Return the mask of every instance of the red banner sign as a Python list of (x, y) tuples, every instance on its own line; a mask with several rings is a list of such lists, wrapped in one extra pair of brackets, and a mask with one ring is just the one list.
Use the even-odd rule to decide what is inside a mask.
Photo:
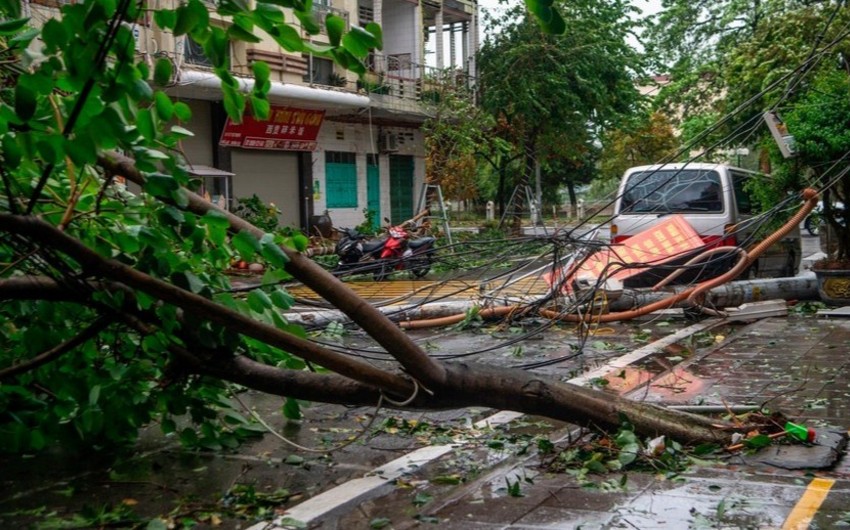
[(301, 151), (311, 151), (317, 148), (317, 137), (325, 114), (324, 110), (301, 109), (288, 107), (271, 107), (269, 119), (265, 121), (258, 121), (249, 115), (244, 116), (242, 124), (235, 124), (228, 117), (220, 141), (220, 146), (237, 147), (252, 149)]

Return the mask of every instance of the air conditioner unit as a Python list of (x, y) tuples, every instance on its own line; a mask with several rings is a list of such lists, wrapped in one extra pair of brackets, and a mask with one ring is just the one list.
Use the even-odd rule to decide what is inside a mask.
[(398, 150), (398, 138), (397, 134), (393, 133), (385, 133), (381, 139), (381, 152), (394, 152)]

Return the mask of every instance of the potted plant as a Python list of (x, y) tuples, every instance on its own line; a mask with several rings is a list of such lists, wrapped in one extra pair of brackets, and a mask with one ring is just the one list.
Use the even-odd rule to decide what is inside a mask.
[(785, 120), (796, 141), (797, 156), (788, 164), (797, 174), (809, 176), (822, 192), (821, 226), (822, 249), (827, 255), (812, 266), (818, 276), (820, 296), (828, 303), (841, 304), (850, 304), (850, 209), (843, 207), (850, 204), (850, 159), (847, 155), (850, 150), (850, 75), (842, 69), (827, 69), (818, 73), (802, 95), (785, 114)]

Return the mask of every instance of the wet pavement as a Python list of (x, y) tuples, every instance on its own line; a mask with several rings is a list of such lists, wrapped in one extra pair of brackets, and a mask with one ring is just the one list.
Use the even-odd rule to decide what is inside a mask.
[[(141, 522), (135, 525), (113, 522), (110, 527), (162, 528), (200, 521), (195, 528), (315, 528), (332, 529), (433, 527), (442, 529), (703, 528), (850, 528), (850, 459), (843, 455), (830, 470), (789, 470), (740, 456), (694, 461), (685, 470), (646, 469), (581, 477), (569, 472), (551, 473), (536, 448), (542, 438), (562, 447), (575, 433), (575, 427), (550, 420), (507, 414), (493, 420), (495, 411), (472, 408), (439, 412), (405, 412), (315, 404), (306, 408), (299, 423), (283, 419), (281, 399), (249, 392), (243, 396), (284, 438), (316, 452), (288, 445), (270, 434), (225, 454), (181, 452), (175, 440), (150, 427), (131, 455), (92, 454), (84, 458), (57, 453), (31, 458), (0, 458), (0, 528), (29, 528), (46, 519), (56, 528), (82, 510), (131, 511)], [(514, 367), (536, 365), (539, 372), (566, 380), (593, 373), (592, 383), (613, 392), (663, 405), (765, 405), (819, 431), (847, 432), (850, 422), (850, 320), (794, 315), (784, 318), (768, 318), (745, 325), (719, 325), (664, 344), (643, 356), (618, 364), (617, 359), (692, 324), (658, 317), (645, 321), (596, 327), (586, 341), (579, 341), (573, 328), (558, 326), (528, 337), (535, 325), (487, 326), (460, 331), (430, 330), (411, 334), (431, 354)], [(321, 339), (341, 343), (380, 359), (367, 337), (352, 334)], [(491, 351), (488, 347), (515, 339), (516, 343)], [(328, 497), (327, 504), (316, 510), (316, 499)], [(304, 519), (286, 520), (292, 514), (309, 514)], [(412, 455), (424, 455), (421, 460), (404, 460)]]

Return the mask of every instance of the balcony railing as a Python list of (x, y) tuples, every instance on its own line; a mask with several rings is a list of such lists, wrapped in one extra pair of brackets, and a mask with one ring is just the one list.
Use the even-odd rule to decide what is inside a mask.
[(361, 88), (370, 93), (381, 94), (396, 98), (429, 102), (437, 102), (444, 90), (450, 88), (461, 92), (466, 89), (471, 93), (475, 79), (462, 69), (439, 69), (412, 61), (411, 54), (374, 54), (369, 56), (367, 64), (370, 73), (366, 76), (367, 82)]

